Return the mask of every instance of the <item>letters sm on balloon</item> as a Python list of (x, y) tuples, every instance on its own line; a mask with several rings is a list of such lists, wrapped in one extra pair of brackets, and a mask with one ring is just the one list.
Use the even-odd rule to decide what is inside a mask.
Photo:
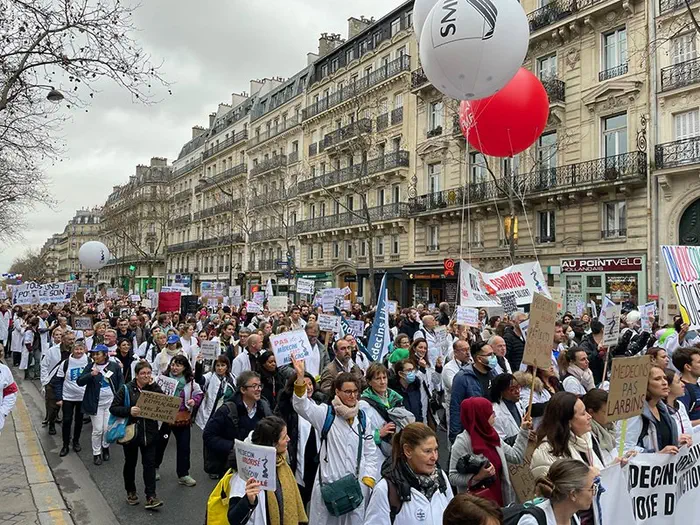
[(539, 79), (528, 70), (521, 68), (507, 85), (503, 89), (491, 96), (478, 100), (469, 100), (460, 102), (459, 121), (462, 132), (471, 146), (486, 155), (497, 157), (511, 157), (525, 150), (535, 143), (545, 129), (549, 113), (549, 100), (545, 89)]

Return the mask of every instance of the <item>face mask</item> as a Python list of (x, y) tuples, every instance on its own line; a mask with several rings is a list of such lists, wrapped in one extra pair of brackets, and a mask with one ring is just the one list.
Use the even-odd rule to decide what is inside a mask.
[(488, 365), (486, 365), (490, 368), (495, 368), (497, 365), (498, 364), (497, 357), (496, 355), (490, 355), (488, 359)]
[(409, 384), (414, 382), (416, 378), (416, 373), (413, 371), (409, 372), (408, 372), (405, 377), (406, 380)]

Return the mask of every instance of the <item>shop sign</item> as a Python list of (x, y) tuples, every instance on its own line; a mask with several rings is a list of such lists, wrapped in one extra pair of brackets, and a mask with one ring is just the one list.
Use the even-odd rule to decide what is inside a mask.
[(567, 273), (607, 272), (632, 271), (643, 271), (644, 257), (611, 257), (609, 258), (563, 259), (561, 263), (561, 273)]
[(436, 274), (418, 274), (412, 273), (408, 275), (409, 279), (414, 280), (435, 280), (444, 279), (444, 275)]

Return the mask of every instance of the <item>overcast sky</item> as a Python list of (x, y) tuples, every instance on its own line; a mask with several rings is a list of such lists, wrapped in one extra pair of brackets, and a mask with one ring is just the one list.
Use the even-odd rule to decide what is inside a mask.
[(150, 107), (134, 104), (128, 94), (110, 85), (104, 85), (87, 113), (75, 113), (63, 132), (67, 146), (63, 161), (48, 169), (54, 196), (60, 202), (55, 210), (41, 208), (30, 214), (23, 241), (9, 246), (0, 246), (0, 270), (6, 272), (13, 260), (28, 248), (40, 248), (51, 235), (62, 231), (77, 209), (103, 204), (114, 185), (125, 183), (137, 164), (148, 164), (152, 156), (166, 156), (170, 162), (177, 156), (182, 145), (190, 139), (192, 125), (207, 125), (208, 114), (216, 110), (220, 102), (230, 103), (230, 93), (248, 91), (250, 79), (278, 76), (288, 78), (306, 66), (306, 53), (317, 51), (319, 35), (323, 32), (339, 33), (346, 39), (348, 17), (363, 15), (377, 19), (402, 4), (404, 0), (209, 0), (146, 0), (137, 12), (135, 21), (141, 32), (136, 36), (147, 52), (164, 61), (163, 73), (172, 85), (173, 95)]

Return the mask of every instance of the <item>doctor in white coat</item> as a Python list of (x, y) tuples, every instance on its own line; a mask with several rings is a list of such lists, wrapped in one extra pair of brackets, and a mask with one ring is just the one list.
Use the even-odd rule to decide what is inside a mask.
[(520, 385), (512, 374), (505, 373), (498, 376), (492, 380), (490, 392), (490, 396), (493, 406), (495, 418), (494, 427), (501, 439), (512, 446), (521, 430), (522, 420), (526, 411), (521, 404), (520, 395)]
[[(309, 517), (309, 523), (329, 525), (361, 525), (365, 523), (365, 509), (372, 489), (375, 485), (376, 465), (376, 446), (372, 437), (372, 429), (367, 428), (362, 435), (360, 419), (365, 417), (360, 415), (359, 404), (360, 386), (355, 376), (349, 373), (341, 373), (335, 381), (335, 397), (332, 402), (335, 417), (326, 438), (321, 444), (319, 469), (311, 498)], [(319, 481), (321, 475), (325, 484), (334, 482), (348, 475), (355, 475), (359, 469), (358, 479), (365, 501), (352, 511), (339, 517), (332, 516), (328, 511), (322, 499)], [(329, 409), (324, 405), (317, 405), (307, 397), (304, 375), (305, 371), (304, 362), (294, 360), (293, 364), (297, 377), (292, 405), (300, 417), (310, 422), (317, 434), (321, 435)], [(362, 451), (358, 469), (357, 454), (361, 439)]]
[(11, 313), (8, 309), (6, 304), (3, 302), (0, 306), (0, 341), (7, 352), (8, 351), (7, 344), (9, 336), (9, 326), (11, 317)]

